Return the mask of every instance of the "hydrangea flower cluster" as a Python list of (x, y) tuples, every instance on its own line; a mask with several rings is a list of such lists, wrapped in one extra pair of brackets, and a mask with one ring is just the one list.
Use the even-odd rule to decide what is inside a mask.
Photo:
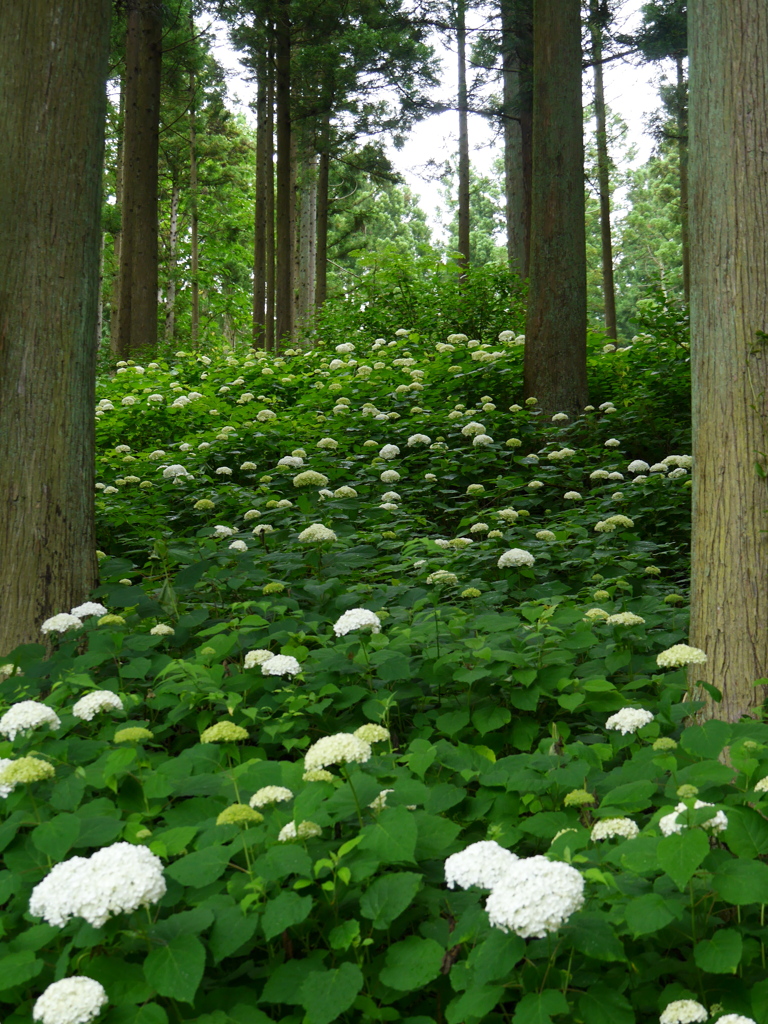
[(370, 759), (372, 753), (370, 743), (353, 734), (345, 733), (339, 733), (323, 737), (310, 746), (305, 754), (304, 763), (306, 771), (324, 768), (331, 764), (364, 763)]
[(80, 628), (83, 624), (80, 618), (74, 615), (67, 613), (60, 613), (49, 618), (42, 623), (39, 630), (44, 634), (54, 633), (55, 632), (62, 633), (75, 628)]
[(263, 675), (274, 676), (280, 676), (284, 675), (295, 676), (301, 672), (301, 665), (295, 657), (281, 654), (273, 656), (261, 662), (261, 670)]
[(373, 633), (378, 633), (382, 630), (380, 620), (376, 613), (363, 608), (354, 608), (346, 611), (338, 618), (334, 625), (334, 632), (337, 637), (341, 637), (354, 630), (367, 630)]
[(250, 797), (249, 804), (251, 808), (260, 808), (268, 805), (272, 803), (284, 802), (293, 798), (293, 794), (291, 790), (286, 787), (281, 786), (269, 785), (261, 788)]
[(705, 652), (695, 647), (684, 644), (677, 644), (661, 652), (657, 655), (656, 662), (659, 667), (673, 667), (671, 668), (683, 667), (689, 664), (702, 664), (706, 663), (707, 659)]
[(56, 865), (41, 883), (37, 884), (32, 891), (29, 908), (31, 914), (42, 918), (49, 924), (62, 928), (72, 917), (81, 917), (95, 927), (102, 927), (111, 916), (155, 903), (162, 898), (166, 890), (161, 859), (145, 847), (126, 842), (119, 842), (101, 849), (87, 858), (77, 856)]
[(337, 540), (337, 536), (335, 532), (321, 524), (312, 524), (300, 532), (298, 536), (299, 541), (303, 543), (317, 543), (332, 542)]
[(706, 1009), (700, 1002), (690, 999), (683, 999), (670, 1002), (659, 1018), (660, 1024), (702, 1024), (708, 1020), (708, 1014)]
[(634, 733), (644, 726), (654, 720), (654, 715), (650, 712), (644, 709), (627, 707), (622, 709), (607, 719), (606, 724), (606, 729), (618, 731), (625, 735), (629, 733)]
[(102, 984), (92, 979), (81, 975), (62, 979), (49, 985), (34, 1004), (32, 1013), (34, 1021), (39, 1021), (43, 1024), (87, 1024), (96, 1017), (109, 1000)]
[(53, 777), (55, 773), (54, 767), (48, 762), (32, 756), (26, 756), (16, 759), (0, 759), (0, 797), (5, 798), (20, 784), (37, 782)]
[(583, 905), (584, 880), (579, 871), (570, 865), (540, 856), (535, 856), (515, 862), (507, 871), (498, 885), (493, 888), (485, 904), (491, 925), (507, 932), (512, 932), (523, 938), (542, 938), (555, 931)]
[(448, 857), (444, 866), (446, 882), (451, 890), (457, 885), (465, 890), (473, 885), (487, 889), (492, 889), (500, 883), (508, 870), (518, 860), (517, 856), (494, 841), (490, 840), (473, 843), (462, 851)]
[(24, 734), (28, 731), (46, 724), (55, 730), (62, 726), (58, 715), (50, 708), (34, 700), (26, 700), (14, 704), (0, 719), (0, 733), (13, 741), (18, 733)]
[(73, 716), (90, 722), (98, 712), (109, 709), (123, 711), (123, 705), (119, 696), (111, 691), (97, 690), (86, 694), (75, 703), (72, 709)]
[(525, 566), (532, 566), (535, 562), (535, 556), (526, 550), (518, 548), (512, 548), (502, 553), (497, 562), (497, 566), (501, 568)]
[[(674, 811), (662, 817), (659, 821), (659, 828), (664, 836), (681, 833), (686, 826), (683, 822), (678, 822), (678, 815), (688, 809), (686, 804), (682, 801), (676, 805)], [(728, 825), (728, 819), (723, 811), (718, 810), (712, 817), (702, 823), (702, 827), (712, 832), (718, 833), (725, 830)], [(705, 807), (714, 807), (714, 804), (696, 800), (693, 809), (697, 809)]]
[(629, 818), (621, 817), (616, 818), (607, 818), (597, 821), (593, 827), (591, 833), (591, 840), (596, 841), (603, 840), (617, 836), (628, 839), (632, 839), (639, 835), (639, 829), (636, 823)]

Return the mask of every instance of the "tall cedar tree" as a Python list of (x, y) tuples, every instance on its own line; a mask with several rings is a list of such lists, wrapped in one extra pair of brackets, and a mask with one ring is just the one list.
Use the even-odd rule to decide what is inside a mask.
[(20, 643), (38, 640), (41, 620), (81, 602), (96, 583), (94, 512), (94, 423), (97, 296), (99, 273), (101, 190), (111, 0), (28, 0), (7, 6), (0, 41), (0, 120), (7, 134), (0, 155), (0, 393), (0, 652), (8, 652)]
[(536, 397), (545, 415), (562, 412), (573, 416), (581, 412), (588, 400), (586, 366), (586, 271), (581, 68), (582, 64), (580, 0), (534, 0), (533, 153), (529, 292), (524, 363), (524, 387), (527, 397)]
[(605, 330), (606, 336), (617, 339), (617, 330), (610, 209), (610, 168), (606, 124), (606, 109), (603, 79), (603, 32), (611, 16), (607, 0), (590, 0), (589, 27), (594, 78), (594, 104), (596, 124), (596, 141), (601, 240), (601, 253)]
[(507, 253), (510, 269), (523, 278), (527, 277), (530, 240), (531, 172), (533, 28), (533, 0), (500, 0), (503, 107), (504, 167)]
[(704, 680), (723, 690), (722, 704), (709, 701), (704, 714), (730, 721), (758, 712), (767, 690), (752, 683), (768, 676), (768, 535), (766, 528), (766, 425), (768, 421), (768, 237), (768, 81), (764, 59), (768, 48), (768, 4), (763, 0), (694, 0), (689, 9), (691, 76), (691, 317), (694, 442), (691, 643), (707, 652), (706, 666), (692, 666), (691, 681)]

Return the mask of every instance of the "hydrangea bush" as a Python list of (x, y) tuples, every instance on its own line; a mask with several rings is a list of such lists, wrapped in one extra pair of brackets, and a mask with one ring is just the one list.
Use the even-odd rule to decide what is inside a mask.
[[(685, 549), (691, 464), (686, 450), (639, 449), (627, 390), (571, 419), (545, 418), (519, 393), (520, 334), (424, 341), (405, 326), (383, 339), (328, 335), (311, 351), (203, 357), (188, 353), (140, 368), (128, 362), (101, 382), (97, 412), (100, 585), (87, 603), (51, 617), (38, 643), (0, 654), (0, 908), (0, 1000), (4, 1021), (242, 1024), (404, 1021), (408, 1024), (545, 1024), (553, 1019), (594, 1024), (696, 1020), (768, 1022), (764, 908), (768, 896), (768, 727), (760, 722), (689, 724), (701, 696), (695, 673), (707, 654), (687, 645)], [(625, 380), (631, 352), (600, 353), (600, 380)], [(654, 342), (639, 340), (637, 393), (643, 395), (641, 360)]]

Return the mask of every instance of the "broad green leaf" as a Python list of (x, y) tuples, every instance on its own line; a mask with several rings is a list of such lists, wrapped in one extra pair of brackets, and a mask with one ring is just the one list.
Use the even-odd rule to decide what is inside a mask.
[(211, 846), (188, 854), (171, 864), (165, 870), (167, 875), (185, 886), (202, 887), (219, 878), (224, 871), (229, 861), (229, 849), (221, 846)]
[(690, 878), (703, 861), (709, 852), (709, 841), (704, 831), (698, 828), (690, 828), (662, 839), (657, 846), (658, 865), (675, 883), (681, 891), (685, 888)]
[(301, 845), (279, 844), (269, 848), (264, 854), (257, 858), (254, 864), (254, 872), (268, 881), (276, 881), (292, 874), (296, 874), (311, 878), (312, 870), (312, 860)]
[[(109, 1024), (168, 1024), (168, 1018), (165, 1009), (155, 1003), (145, 1003), (139, 1006), (123, 1001), (123, 1005), (119, 1005), (109, 1012)], [(111, 990), (109, 994), (112, 1003)]]
[(448, 712), (438, 716), (436, 723), (437, 729), (442, 733), (450, 737), (453, 737), (469, 724), (470, 718), (469, 710), (462, 709), (461, 710)]
[(336, 1019), (351, 1006), (364, 984), (363, 973), (357, 965), (349, 962), (343, 962), (338, 969), (320, 971), (309, 975), (305, 980), (301, 988), (301, 1003), (307, 1012), (307, 1021), (311, 1024), (329, 1024)]
[(312, 972), (323, 972), (324, 967), (318, 953), (311, 957), (293, 959), (277, 966), (268, 976), (260, 1001), (265, 1002), (292, 1005), (299, 1005), (302, 1000), (301, 990), (304, 983)]
[(731, 724), (716, 719), (712, 719), (699, 726), (692, 726), (684, 730), (680, 740), (680, 746), (687, 752), (701, 758), (716, 760), (730, 739), (732, 731)]
[(262, 916), (262, 928), (266, 939), (271, 939), (288, 928), (305, 920), (311, 911), (313, 901), (311, 897), (300, 897), (297, 893), (290, 891), (282, 891), (277, 897), (268, 902)]
[(454, 851), (453, 844), (461, 830), (461, 826), (445, 817), (429, 814), (425, 811), (418, 811), (412, 812), (417, 826), (417, 841), (415, 851), (415, 856), (418, 861), (442, 858)]
[(256, 931), (259, 919), (256, 913), (245, 915), (239, 906), (215, 907), (216, 918), (210, 936), (210, 948), (215, 964), (233, 953), (252, 938)]
[(205, 947), (194, 935), (181, 935), (150, 953), (144, 963), (144, 973), (147, 981), (160, 995), (179, 1000), (183, 1002), (192, 1003), (203, 974), (205, 963)]
[(421, 885), (423, 880), (420, 874), (409, 872), (394, 872), (377, 877), (360, 899), (360, 912), (362, 916), (371, 920), (375, 928), (386, 929), (404, 911), (409, 907)]
[(479, 985), (475, 984), (451, 1001), (446, 1008), (446, 1019), (449, 1024), (471, 1024), (482, 1021), (504, 997), (506, 991), (503, 985)]
[(390, 946), (386, 953), (384, 966), (379, 973), (379, 978), (385, 985), (400, 991), (410, 991), (421, 988), (436, 978), (440, 972), (445, 952), (442, 946), (433, 939), (425, 939), (415, 936), (411, 936)]
[(657, 837), (641, 835), (630, 842), (622, 844), (620, 856), (620, 862), (625, 869), (640, 875), (655, 874), (658, 867), (657, 860), (657, 849), (661, 839)]
[(365, 849), (375, 853), (382, 863), (415, 863), (414, 853), (417, 839), (417, 825), (412, 813), (405, 807), (386, 808), (380, 813), (375, 823), (365, 827), (363, 840), (360, 845), (361, 850)]
[(523, 997), (517, 1005), (513, 1020), (514, 1024), (552, 1024), (552, 1017), (569, 1013), (570, 1009), (566, 1000), (562, 993), (556, 990), (545, 990), (540, 993), (529, 993)]
[(619, 808), (624, 812), (634, 812), (643, 810), (649, 806), (657, 788), (653, 782), (646, 780), (637, 780), (617, 787), (608, 792), (601, 800), (601, 809), (609, 806)]
[(741, 960), (743, 944), (741, 934), (733, 929), (717, 929), (710, 938), (697, 943), (694, 949), (694, 958), (698, 967), (710, 973), (723, 974), (734, 974)]
[(18, 985), (22, 985), (34, 978), (42, 971), (45, 965), (43, 959), (36, 959), (34, 952), (29, 950), (25, 950), (0, 958), (0, 991), (10, 989)]
[(487, 707), (480, 707), (472, 714), (472, 723), (474, 727), (478, 731), (480, 735), (485, 735), (490, 732), (499, 729), (508, 724), (511, 719), (511, 713), (509, 709), (498, 705)]
[(568, 933), (574, 948), (595, 959), (607, 961), (621, 961), (627, 959), (621, 942), (617, 937), (606, 916), (597, 912), (581, 912), (570, 919), (568, 927)]
[(85, 817), (80, 820), (80, 830), (73, 847), (96, 847), (100, 848), (114, 841), (123, 829), (123, 821), (110, 817)]
[(582, 1019), (590, 1024), (634, 1024), (636, 1018), (630, 1003), (618, 990), (599, 983), (590, 987), (588, 991), (579, 998), (579, 1007)]
[(739, 858), (751, 859), (768, 853), (768, 822), (756, 811), (748, 807), (734, 806), (727, 809), (728, 826), (722, 836), (731, 851)]
[(516, 935), (503, 933), (500, 929), (491, 928), (487, 937), (473, 948), (468, 957), (468, 965), (471, 969), (474, 984), (480, 986), (496, 981), (507, 980), (515, 966), (526, 954), (526, 942)]
[(675, 919), (676, 915), (670, 908), (673, 904), (657, 893), (647, 893), (628, 902), (625, 908), (625, 919), (634, 936), (648, 934), (658, 931)]
[(345, 951), (360, 938), (360, 922), (353, 918), (344, 921), (329, 932), (328, 939), (329, 944), (332, 949)]
[(183, 826), (160, 831), (152, 836), (153, 841), (162, 841), (168, 856), (177, 856), (182, 853), (195, 837), (199, 830), (196, 826)]
[(79, 835), (81, 827), (81, 820), (76, 814), (60, 814), (37, 826), (31, 833), (32, 841), (37, 849), (51, 857), (55, 861), (61, 861), (72, 846)]
[(101, 983), (109, 995), (110, 1005), (132, 1005), (146, 1002), (152, 996), (152, 986), (146, 981), (141, 965), (132, 962), (119, 955), (119, 950), (115, 950), (115, 955), (94, 958), (88, 962), (87, 976)]
[(753, 860), (734, 860), (727, 862), (719, 867), (712, 880), (713, 887), (720, 897), (730, 904), (745, 905), (753, 903), (768, 903), (768, 866), (764, 862)]
[(208, 928), (214, 921), (214, 911), (208, 907), (195, 907), (195, 908), (172, 915), (159, 921), (152, 931), (153, 937), (158, 936), (165, 941), (170, 941), (183, 934), (199, 934)]

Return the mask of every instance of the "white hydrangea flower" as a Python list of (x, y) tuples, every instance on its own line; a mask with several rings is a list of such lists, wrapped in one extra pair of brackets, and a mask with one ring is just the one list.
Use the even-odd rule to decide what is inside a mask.
[(71, 609), (69, 614), (78, 618), (83, 619), (89, 616), (107, 614), (108, 610), (105, 606), (97, 602), (86, 602)]
[(564, 499), (569, 500), (582, 500), (582, 495), (576, 491), (571, 490), (564, 493)]
[(216, 525), (213, 530), (213, 536), (217, 538), (228, 538), (234, 535), (237, 531), (233, 528), (223, 525)]
[(621, 442), (615, 438), (610, 438), (604, 442), (604, 446), (611, 448), (614, 448), (619, 446)]
[(240, 552), (246, 552), (248, 549), (247, 543), (242, 540), (236, 540), (228, 545), (228, 549)]
[(295, 822), (290, 822), (283, 827), (277, 836), (278, 842), (287, 842), (299, 839), (306, 839), (316, 837), (321, 835), (322, 829), (315, 823), (311, 821), (303, 821), (297, 826)]
[(483, 433), (475, 435), (472, 440), (473, 446), (480, 447), (488, 446), (493, 443), (493, 439), (490, 435)]
[(579, 871), (566, 863), (549, 861), (545, 856), (534, 856), (517, 862), (510, 866), (504, 878), (492, 891), (485, 904), (491, 925), (507, 932), (511, 931), (523, 938), (542, 937), (557, 930), (567, 919), (583, 905), (584, 880)]
[(630, 473), (646, 473), (650, 471), (650, 467), (649, 464), (642, 460), (637, 459), (629, 463), (627, 468)]
[(441, 585), (458, 585), (458, 578), (455, 574), (445, 570), (437, 570), (426, 577), (426, 583), (430, 585), (436, 584)]
[(500, 510), (495, 514), (506, 522), (513, 523), (519, 518), (519, 512), (513, 508), (509, 507)]
[[(678, 815), (687, 809), (685, 802), (680, 802), (676, 806), (674, 811), (662, 817), (659, 821), (659, 828), (664, 836), (668, 836), (682, 832), (686, 825), (678, 820)], [(728, 825), (728, 819), (724, 812), (718, 810), (711, 818), (702, 823), (702, 827), (714, 832), (724, 831)], [(715, 807), (712, 803), (695, 800), (694, 809), (705, 807)]]
[(556, 540), (556, 536), (554, 532), (546, 529), (536, 531), (535, 535), (536, 539), (551, 542)]
[(390, 739), (390, 733), (388, 729), (375, 723), (366, 723), (355, 730), (353, 735), (370, 744), (377, 742), (382, 742)]
[(164, 468), (162, 474), (163, 478), (173, 480), (187, 478), (192, 479), (192, 476), (184, 466), (179, 464), (174, 464)]
[(703, 664), (708, 660), (705, 652), (698, 648), (690, 646), (686, 644), (677, 644), (661, 652), (657, 655), (656, 662), (659, 667), (682, 667), (689, 664)]
[(88, 721), (92, 720), (97, 713), (103, 710), (123, 710), (123, 705), (119, 696), (111, 691), (97, 690), (86, 694), (73, 705), (72, 712), (75, 717)]
[(584, 615), (584, 618), (588, 620), (598, 620), (596, 619), (604, 620), (608, 618), (608, 612), (601, 608), (594, 607), (587, 610)]
[(286, 675), (293, 676), (301, 673), (301, 665), (295, 657), (286, 655), (275, 655), (261, 662), (261, 670), (263, 675), (278, 676)]
[(382, 447), (379, 453), (380, 457), (386, 460), (390, 460), (395, 458), (400, 454), (400, 450), (398, 446), (393, 444), (387, 444)]
[(266, 649), (256, 649), (246, 653), (244, 660), (244, 668), (249, 669), (262, 664), (275, 656), (272, 652)]
[[(51, 617), (43, 622), (40, 627), (40, 631), (45, 634), (53, 632), (65, 632), (70, 629), (81, 627), (83, 624), (80, 618), (74, 615), (66, 613), (60, 613)], [(106, 488), (104, 494), (110, 489)]]
[(291, 790), (286, 787), (280, 786), (270, 785), (261, 788), (249, 799), (249, 806), (252, 808), (258, 808), (266, 806), (273, 803), (285, 802), (293, 798), (293, 794)]
[(646, 710), (637, 708), (626, 707), (609, 717), (606, 723), (606, 729), (619, 731), (623, 734), (633, 733), (648, 724), (654, 720), (654, 715), (650, 712)]
[(511, 866), (518, 860), (517, 856), (493, 840), (475, 842), (460, 852), (446, 858), (444, 869), (447, 886), (452, 889), (457, 885), (463, 889), (473, 886), (492, 890), (501, 883)]
[(316, 445), (317, 448), (332, 450), (336, 450), (339, 446), (338, 442), (334, 439), (330, 437), (324, 437), (319, 440)]
[(590, 473), (590, 480), (606, 480), (609, 476), (609, 472), (605, 470), (601, 469), (597, 469)]
[(337, 733), (322, 738), (315, 742), (307, 751), (304, 758), (305, 770), (322, 769), (332, 764), (361, 763), (367, 762), (371, 756), (371, 747), (369, 743), (357, 736), (347, 733)]
[(639, 833), (639, 829), (636, 823), (631, 819), (624, 817), (599, 819), (592, 828), (591, 837), (593, 841), (603, 840), (617, 836), (624, 838), (631, 839), (635, 838)]
[(555, 414), (551, 417), (551, 421), (555, 423), (560, 422), (567, 422), (569, 418), (568, 415), (562, 412), (560, 412)]
[(539, 479), (534, 479), (527, 484), (527, 488), (531, 490), (536, 490), (541, 489), (544, 485), (543, 481), (537, 480)]
[(476, 421), (470, 421), (462, 427), (461, 432), (463, 436), (470, 437), (483, 435), (487, 432), (483, 424)]
[(163, 623), (159, 623), (150, 629), (150, 635), (163, 636), (170, 636), (175, 634), (175, 630), (170, 625)]
[(101, 983), (85, 976), (72, 976), (52, 983), (33, 1004), (33, 1020), (46, 1024), (87, 1024), (97, 1016), (109, 999)]
[(303, 466), (304, 460), (300, 457), (289, 456), (281, 457), (277, 462), (277, 466), (282, 467), (295, 469)]
[(166, 890), (161, 860), (146, 847), (125, 842), (119, 842), (103, 848), (87, 858), (77, 856), (56, 865), (43, 880), (33, 888), (29, 905), (30, 913), (57, 927), (63, 927), (71, 917), (81, 917), (95, 927), (102, 927), (111, 916), (154, 903), (161, 899)]
[(615, 625), (630, 626), (645, 624), (645, 619), (635, 613), (629, 612), (622, 612), (609, 615), (606, 620), (606, 624), (611, 625)]
[(33, 700), (26, 700), (14, 704), (0, 719), (0, 733), (13, 741), (18, 733), (25, 733), (29, 730), (45, 725), (57, 730), (61, 724), (59, 717), (53, 710), (45, 705)]
[(376, 813), (381, 812), (386, 806), (386, 799), (388, 794), (394, 792), (394, 789), (382, 789), (380, 792), (368, 806), (372, 810)]
[(524, 566), (532, 566), (535, 562), (535, 557), (529, 552), (523, 549), (517, 548), (512, 548), (502, 553), (497, 562), (497, 566), (500, 568)]
[(662, 1013), (659, 1019), (660, 1024), (702, 1024), (708, 1020), (708, 1014), (706, 1008), (699, 1002), (689, 999), (684, 999), (671, 1002)]
[(333, 496), (337, 498), (358, 498), (358, 492), (353, 488), (347, 485), (342, 485), (333, 492)]
[(298, 536), (299, 541), (303, 543), (321, 543), (334, 541), (338, 540), (335, 532), (321, 524), (312, 524), (302, 531)]
[(768, 777), (767, 775), (755, 784), (754, 789), (755, 792), (764, 792), (768, 791)]
[(376, 613), (363, 608), (354, 608), (348, 610), (340, 616), (334, 625), (334, 632), (336, 636), (341, 637), (354, 630), (364, 629), (374, 633), (379, 633), (381, 629), (380, 619)]
[(717, 1024), (756, 1024), (753, 1018), (749, 1018), (739, 1014), (727, 1014), (718, 1018)]
[(431, 444), (431, 438), (427, 435), (419, 433), (416, 433), (408, 437), (407, 446), (412, 447), (420, 444), (424, 444), (426, 445)]

